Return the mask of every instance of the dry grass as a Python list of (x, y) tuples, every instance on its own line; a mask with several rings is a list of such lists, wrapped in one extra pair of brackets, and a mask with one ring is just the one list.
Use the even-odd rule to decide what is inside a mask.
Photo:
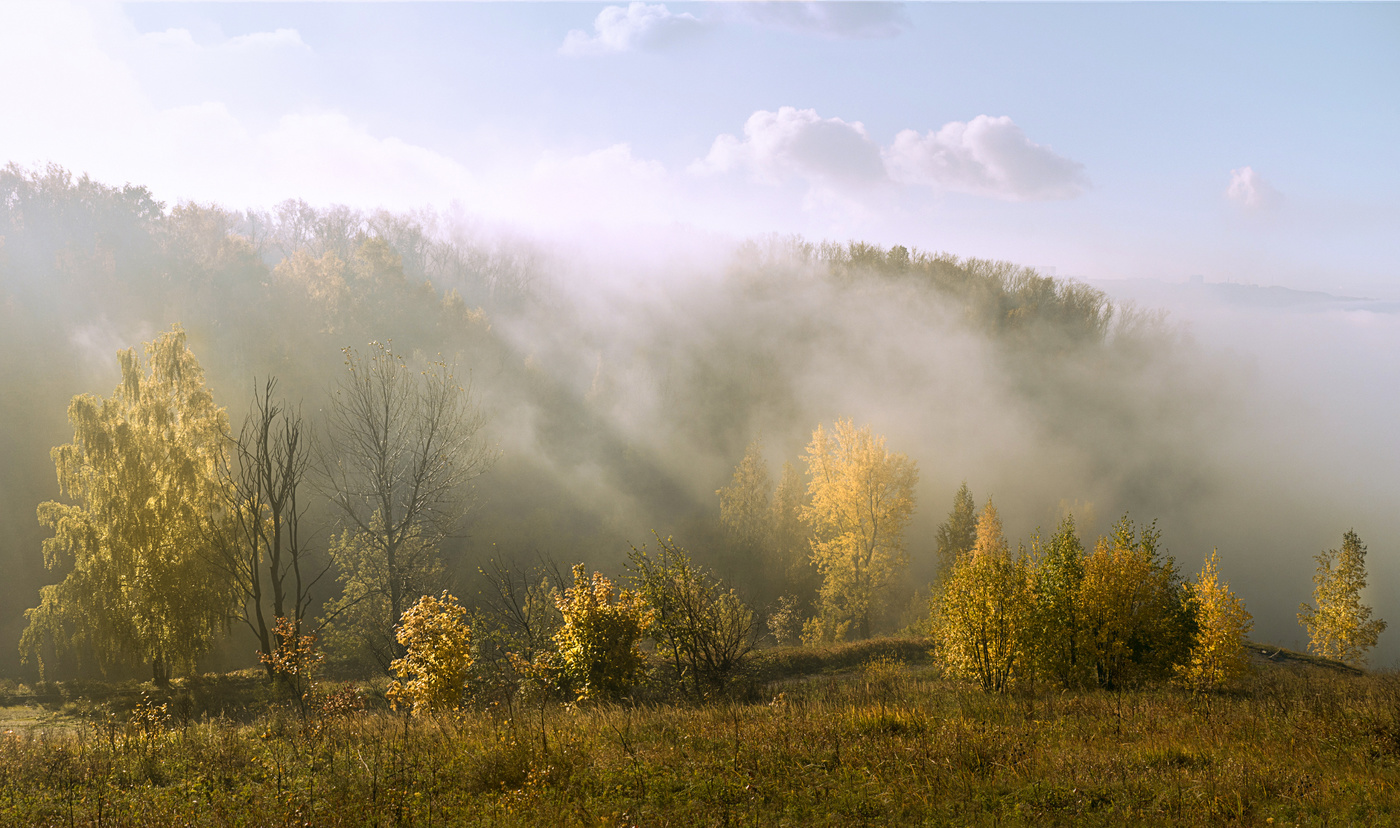
[[(760, 696), (699, 706), (653, 704), (586, 708), (523, 708), (514, 717), (502, 706), (413, 721), (383, 710), (308, 719), (276, 706), (242, 722), (226, 716), (163, 717), (153, 701), (118, 716), (89, 717), (67, 730), (19, 729), (0, 737), (0, 825), (681, 825), (1220, 825), (1373, 825), (1400, 822), (1400, 678), (1389, 674), (1355, 675), (1297, 661), (1261, 670), (1242, 692), (1198, 698), (1168, 687), (1125, 692), (1031, 693), (996, 698), (942, 679), (927, 665), (906, 665), (886, 654), (842, 674), (825, 673), (820, 652), (810, 678), (767, 685)], [(832, 650), (831, 661), (844, 663), (851, 653)]]

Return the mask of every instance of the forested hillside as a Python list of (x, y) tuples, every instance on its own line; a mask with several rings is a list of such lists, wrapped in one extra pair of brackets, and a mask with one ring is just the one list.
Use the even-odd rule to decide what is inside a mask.
[[(499, 458), (471, 487), (469, 515), (441, 545), (457, 593), (472, 601), (487, 563), (583, 562), (614, 572), (654, 531), (674, 537), (764, 612), (788, 586), (721, 523), (719, 490), (755, 440), (774, 469), (797, 460), (815, 425), (847, 418), (871, 425), (921, 470), (906, 542), (909, 565), (873, 632), (902, 627), (937, 567), (935, 532), (961, 479), (996, 497), (1017, 535), (1074, 511), (1087, 538), (1127, 509), (1171, 519), (1209, 491), (1211, 425), (1229, 405), (1230, 391), (1189, 363), (1190, 346), (1154, 317), (1113, 307), (1099, 291), (1013, 265), (904, 249), (768, 237), (722, 251), (721, 264), (618, 265), (619, 257), (490, 232), (457, 216), (357, 212), (288, 201), (267, 214), (211, 205), (157, 203), (141, 186), (110, 187), (55, 167), (32, 170), (11, 166), (0, 172), (0, 417), (0, 563), (9, 576), (0, 590), (1, 673), (30, 676), (15, 646), (41, 585), (59, 578), (43, 569), (37, 505), (59, 497), (50, 450), (74, 437), (64, 412), (77, 393), (110, 394), (118, 379), (117, 351), (141, 346), (179, 323), (235, 433), (265, 380), (276, 377), (278, 398), (301, 407), (311, 433), (326, 436), (329, 402), (350, 347), (362, 352), (373, 342), (453, 366), (486, 420), (480, 437)], [(308, 549), (322, 561), (342, 519), (309, 488)], [(236, 639), (211, 655), (212, 666), (245, 666), (251, 647)], [(314, 589), (315, 613), (341, 589), (329, 576)]]

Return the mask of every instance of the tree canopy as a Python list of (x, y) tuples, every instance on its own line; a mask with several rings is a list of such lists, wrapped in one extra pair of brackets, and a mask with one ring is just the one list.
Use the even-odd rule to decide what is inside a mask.
[(837, 421), (830, 435), (819, 424), (805, 454), (811, 502), (802, 509), (803, 518), (812, 531), (812, 560), (824, 579), (819, 591), (820, 614), (804, 638), (816, 640), (841, 640), (850, 631), (867, 638), (870, 634), (872, 618), (894, 573), (907, 564), (902, 533), (914, 509), (914, 488), (918, 478), (917, 466), (904, 455), (887, 451), (884, 438), (875, 436), (869, 426), (857, 429), (850, 419)]
[(1372, 609), (1360, 601), (1360, 593), (1367, 585), (1365, 565), (1366, 548), (1354, 530), (1348, 530), (1344, 535), (1342, 548), (1325, 551), (1314, 557), (1318, 564), (1314, 579), (1314, 600), (1317, 607), (1302, 603), (1298, 617), (1310, 635), (1309, 650), (1315, 654), (1351, 663), (1364, 662), (1368, 650), (1375, 645), (1380, 634), (1387, 626), (1385, 621), (1371, 618)]
[(60, 651), (94, 657), (104, 671), (124, 663), (148, 662), (158, 682), (167, 679), (172, 669), (192, 670), (196, 658), (211, 646), (226, 619), (233, 593), (228, 576), (211, 562), (212, 525), (225, 501), (218, 472), (228, 425), (224, 410), (215, 404), (179, 325), (145, 346), (145, 364), (131, 348), (120, 353), (121, 382), (109, 399), (81, 394), (68, 406), (74, 441), (51, 451), (65, 502), (47, 501), (38, 507), (39, 521), (54, 532), (42, 547), (48, 570), (67, 572), (62, 582), (42, 588), (40, 604), (31, 610), (20, 648), (43, 664), (46, 643)]

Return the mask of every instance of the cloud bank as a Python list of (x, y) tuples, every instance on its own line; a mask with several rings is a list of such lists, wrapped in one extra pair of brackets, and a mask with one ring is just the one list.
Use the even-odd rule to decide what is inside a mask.
[(771, 183), (794, 177), (804, 178), (815, 187), (856, 188), (886, 181), (1010, 201), (1062, 200), (1078, 196), (1089, 186), (1083, 165), (1059, 155), (1046, 146), (1032, 142), (1010, 118), (980, 115), (968, 122), (951, 122), (923, 135), (908, 129), (899, 132), (891, 146), (881, 149), (861, 123), (821, 117), (815, 110), (783, 107), (776, 112), (758, 110), (746, 121), (742, 138), (727, 134), (717, 137), (708, 154), (690, 167), (700, 174), (744, 171), (759, 180)]
[(745, 122), (742, 138), (727, 134), (717, 136), (708, 155), (691, 166), (697, 173), (726, 173), (742, 171), (761, 181), (775, 183), (791, 176), (798, 176), (814, 182), (845, 186), (869, 184), (887, 179), (879, 148), (860, 122), (848, 122), (838, 118), (821, 118), (815, 110), (782, 107), (776, 112), (759, 110)]

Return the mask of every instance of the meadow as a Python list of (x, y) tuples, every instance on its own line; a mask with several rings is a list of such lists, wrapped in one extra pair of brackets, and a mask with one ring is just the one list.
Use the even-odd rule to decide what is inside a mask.
[(383, 683), (325, 684), (304, 708), (251, 672), (176, 680), (167, 691), (140, 684), (61, 683), (6, 688), (0, 743), (0, 824), (18, 826), (843, 825), (1382, 825), (1400, 821), (1400, 675), (1358, 672), (1332, 663), (1251, 644), (1257, 666), (1240, 690), (1200, 695), (1168, 685), (1111, 691), (1065, 691), (1031, 687), (996, 695), (941, 677), (921, 639), (879, 639), (856, 644), (763, 650), (731, 693), (698, 703), (681, 700), (665, 687), (643, 687), (626, 703), (572, 706), (541, 698), (483, 691), (471, 706), (446, 714), (409, 716), (386, 707)]

